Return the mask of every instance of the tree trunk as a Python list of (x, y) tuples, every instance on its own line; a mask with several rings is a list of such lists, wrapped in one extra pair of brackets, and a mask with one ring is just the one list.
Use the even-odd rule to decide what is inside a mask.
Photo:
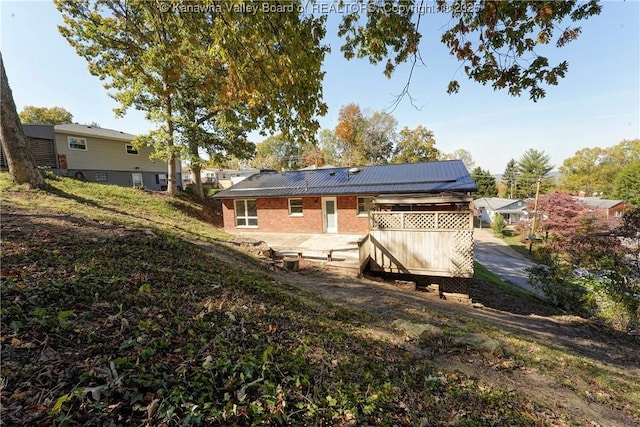
[[(189, 148), (191, 156), (192, 161), (191, 165), (191, 169), (193, 174), (194, 182), (194, 188), (195, 194), (199, 196), (202, 199), (204, 199), (204, 192), (202, 183), (201, 174), (202, 167), (199, 161), (200, 159), (198, 149), (198, 144), (193, 140), (189, 140)], [(197, 161), (193, 162), (195, 158)]]
[(43, 176), (37, 166), (29, 148), (16, 108), (12, 93), (7, 78), (1, 53), (0, 53), (1, 83), (0, 94), (1, 94), (0, 117), (0, 139), (1, 145), (7, 160), (9, 171), (15, 181), (20, 184), (28, 184), (34, 188), (43, 188), (45, 184)]
[(199, 165), (192, 165), (191, 169), (194, 177), (194, 186), (195, 194), (196, 194), (202, 199), (204, 199), (204, 192), (201, 175), (202, 166), (198, 164)]
[[(167, 96), (165, 101), (167, 119), (167, 144), (169, 156), (168, 157), (168, 180), (167, 193), (175, 197), (178, 193), (177, 184), (176, 157), (174, 150), (174, 125), (172, 117), (172, 100), (170, 96)], [(166, 82), (165, 84), (165, 90), (166, 88)]]

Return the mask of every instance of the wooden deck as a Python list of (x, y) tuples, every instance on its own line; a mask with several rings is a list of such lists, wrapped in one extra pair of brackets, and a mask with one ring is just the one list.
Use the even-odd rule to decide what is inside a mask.
[(360, 267), (375, 271), (437, 277), (446, 286), (461, 290), (467, 289), (467, 279), (473, 277), (473, 219), (471, 211), (421, 212), (389, 212), (371, 211), (370, 216), (370, 234), (360, 242), (359, 251)]

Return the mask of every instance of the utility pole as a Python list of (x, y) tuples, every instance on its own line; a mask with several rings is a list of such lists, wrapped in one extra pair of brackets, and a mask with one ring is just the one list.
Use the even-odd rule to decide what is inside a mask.
[(539, 198), (540, 184), (541, 184), (540, 179), (538, 179), (536, 189), (536, 193), (534, 205), (534, 210), (532, 223), (529, 237), (530, 241), (529, 248), (529, 254), (531, 254), (532, 250), (533, 243), (535, 236), (535, 230), (537, 214), (538, 198)]

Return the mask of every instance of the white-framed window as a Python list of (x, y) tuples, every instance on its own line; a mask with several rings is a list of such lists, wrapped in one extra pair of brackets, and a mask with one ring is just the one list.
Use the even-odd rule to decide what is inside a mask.
[(236, 200), (235, 205), (236, 227), (258, 227), (257, 207), (257, 203), (255, 199), (247, 199), (245, 200)]
[(69, 149), (74, 150), (79, 150), (86, 151), (87, 149), (87, 143), (85, 138), (72, 137), (68, 137), (68, 145)]
[(206, 173), (206, 177), (205, 178), (206, 182), (214, 182), (214, 178), (215, 178), (213, 173), (208, 173), (210, 172)]
[(157, 184), (163, 185), (167, 185), (168, 181), (167, 176), (167, 174), (157, 174)]
[(289, 215), (292, 216), (303, 216), (303, 202), (301, 198), (290, 198), (289, 200), (288, 198), (289, 206)]
[(136, 188), (140, 188), (144, 187), (143, 177), (142, 173), (132, 173), (132, 186)]
[(620, 217), (622, 216), (622, 212), (620, 211), (614, 211), (614, 217)]
[(108, 176), (106, 172), (96, 172), (94, 176), (94, 180), (97, 182), (107, 182), (108, 180)]
[(358, 197), (357, 200), (357, 212), (358, 216), (366, 216), (373, 206), (373, 198), (371, 197)]
[(138, 155), (139, 153), (138, 149), (135, 148), (134, 145), (130, 144), (125, 144), (125, 148), (126, 154), (131, 155)]

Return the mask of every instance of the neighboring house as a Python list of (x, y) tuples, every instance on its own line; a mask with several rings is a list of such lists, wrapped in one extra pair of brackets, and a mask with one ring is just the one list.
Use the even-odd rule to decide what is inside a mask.
[[(250, 176), (260, 172), (260, 169), (242, 169), (244, 170), (228, 169), (202, 168), (200, 173), (202, 185), (209, 185), (215, 188), (228, 188), (237, 183)], [(194, 183), (193, 171), (189, 168), (183, 168), (183, 181), (185, 186)]]
[(622, 200), (610, 200), (597, 197), (576, 197), (574, 198), (587, 206), (589, 212), (593, 212), (598, 216), (606, 218), (621, 218), (625, 212), (635, 207), (633, 205), (626, 203)]
[(482, 222), (488, 223), (492, 223), (495, 213), (499, 214), (503, 216), (507, 224), (514, 224), (520, 221), (521, 217), (526, 214), (527, 203), (521, 199), (491, 198), (482, 197), (473, 201), (476, 211), (476, 216), (480, 218)]
[[(78, 124), (64, 124), (62, 125), (23, 125), (24, 132), (38, 165), (49, 168), (58, 174), (72, 176), (89, 181), (100, 182), (124, 186), (140, 187), (152, 190), (166, 190), (168, 185), (167, 162), (149, 159), (152, 150), (149, 146), (137, 149), (131, 144), (135, 136), (120, 131)], [(180, 160), (176, 159), (176, 170), (180, 170)], [(179, 172), (176, 180), (181, 183), (181, 177)]]
[[(378, 195), (433, 195), (447, 193), (461, 193), (466, 195), (478, 189), (461, 160), (451, 160), (438, 162), (365, 166), (358, 168), (345, 167), (281, 172), (262, 172), (249, 177), (235, 185), (218, 193), (214, 198), (222, 199), (224, 227), (227, 232), (255, 231), (289, 233), (324, 233), (365, 234), (369, 232), (369, 211)], [(396, 203), (391, 210), (398, 211), (420, 210), (425, 207), (413, 199), (404, 204)]]

